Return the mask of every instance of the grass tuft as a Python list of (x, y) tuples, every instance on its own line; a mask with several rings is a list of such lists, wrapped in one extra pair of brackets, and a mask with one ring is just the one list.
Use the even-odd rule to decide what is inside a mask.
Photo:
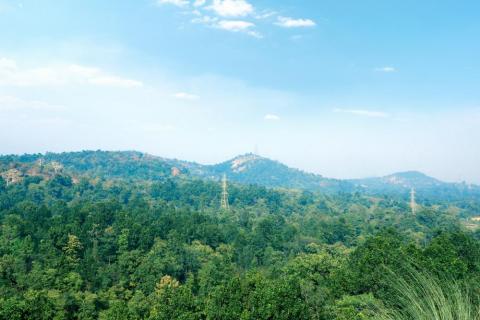
[(479, 306), (475, 304), (469, 291), (465, 286), (454, 281), (441, 280), (431, 275), (410, 269), (406, 276), (399, 277), (392, 272), (392, 283), (394, 290), (397, 294), (397, 301), (391, 301), (392, 308), (388, 309), (384, 308), (373, 318), (376, 320), (480, 320), (480, 310)]

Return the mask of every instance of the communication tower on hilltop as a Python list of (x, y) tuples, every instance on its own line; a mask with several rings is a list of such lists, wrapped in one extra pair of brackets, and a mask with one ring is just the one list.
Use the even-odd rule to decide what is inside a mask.
[(222, 180), (222, 189), (221, 204), (221, 208), (225, 210), (228, 210), (229, 208), (228, 196), (227, 185), (227, 179), (226, 174), (224, 174)]
[(415, 190), (416, 189), (412, 188), (410, 194), (410, 205), (412, 213), (412, 214), (416, 214), (416, 209), (417, 205), (415, 199)]

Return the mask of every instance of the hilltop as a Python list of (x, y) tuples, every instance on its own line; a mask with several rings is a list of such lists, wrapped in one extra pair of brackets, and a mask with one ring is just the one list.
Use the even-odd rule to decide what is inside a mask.
[(478, 199), (480, 196), (480, 187), (476, 185), (461, 183), (454, 183), (444, 182), (435, 178), (428, 176), (423, 173), (416, 171), (407, 171), (392, 174), (387, 176), (362, 179), (349, 180), (357, 189), (364, 193), (393, 195), (396, 194), (407, 195), (411, 189), (415, 189), (420, 199), (438, 200), (467, 199)]
[(345, 192), (352, 191), (352, 186), (350, 183), (336, 179), (326, 178), (320, 175), (305, 172), (295, 168), (291, 168), (277, 161), (273, 160), (252, 153), (248, 153), (218, 164), (207, 166), (203, 166), (201, 171), (197, 170), (191, 170), (192, 173), (204, 178), (214, 179), (218, 179), (224, 174), (228, 175), (229, 180), (239, 183), (246, 184), (254, 184), (276, 188), (301, 189), (313, 191), (334, 192)]

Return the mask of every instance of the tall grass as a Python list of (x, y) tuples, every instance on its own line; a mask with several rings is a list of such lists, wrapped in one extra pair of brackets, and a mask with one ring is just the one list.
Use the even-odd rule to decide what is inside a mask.
[(411, 270), (401, 277), (397, 277), (392, 272), (392, 285), (397, 295), (396, 301), (391, 301), (394, 306), (390, 309), (382, 309), (374, 319), (378, 320), (480, 320), (480, 308), (475, 302), (466, 286), (453, 281), (444, 281), (425, 273)]

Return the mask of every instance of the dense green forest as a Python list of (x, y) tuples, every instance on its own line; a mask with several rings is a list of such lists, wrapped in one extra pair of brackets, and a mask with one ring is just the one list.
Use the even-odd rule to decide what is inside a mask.
[(417, 200), (424, 202), (432, 201), (438, 204), (451, 204), (456, 201), (458, 206), (464, 206), (470, 203), (479, 202), (480, 196), (480, 186), (466, 183), (454, 183), (444, 182), (421, 173), (413, 171), (396, 173), (382, 177), (344, 180), (334, 179), (288, 167), (284, 164), (252, 153), (240, 155), (222, 163), (207, 165), (175, 159), (170, 159), (134, 151), (113, 152), (97, 150), (93, 151), (35, 154), (0, 156), (0, 172), (6, 172), (14, 168), (24, 175), (42, 175), (62, 168), (77, 176), (99, 177), (107, 179), (142, 180), (154, 181), (161, 180), (171, 175), (173, 167), (182, 177), (197, 178), (212, 181), (218, 181), (225, 173), (230, 181), (242, 184), (253, 184), (273, 188), (294, 189), (327, 194), (350, 193), (358, 192), (375, 196), (386, 196), (400, 200), (408, 199), (411, 188), (415, 188), (417, 192)]
[(0, 163), (4, 178), (0, 178), (0, 319), (322, 319), (345, 320), (376, 319), (384, 309), (402, 309), (394, 279), (416, 272), (426, 272), (441, 284), (455, 283), (468, 291), (473, 305), (480, 297), (480, 233), (466, 219), (480, 212), (477, 202), (423, 202), (414, 216), (405, 200), (391, 196), (375, 196), (354, 192), (329, 194), (237, 184), (229, 184), (229, 210), (220, 209), (221, 184), (215, 181), (203, 180), (185, 174), (175, 175), (167, 164), (144, 164), (141, 159), (124, 161), (113, 153), (87, 153), (81, 158), (64, 154), (59, 164), (59, 157), (45, 156), (2, 157)]

